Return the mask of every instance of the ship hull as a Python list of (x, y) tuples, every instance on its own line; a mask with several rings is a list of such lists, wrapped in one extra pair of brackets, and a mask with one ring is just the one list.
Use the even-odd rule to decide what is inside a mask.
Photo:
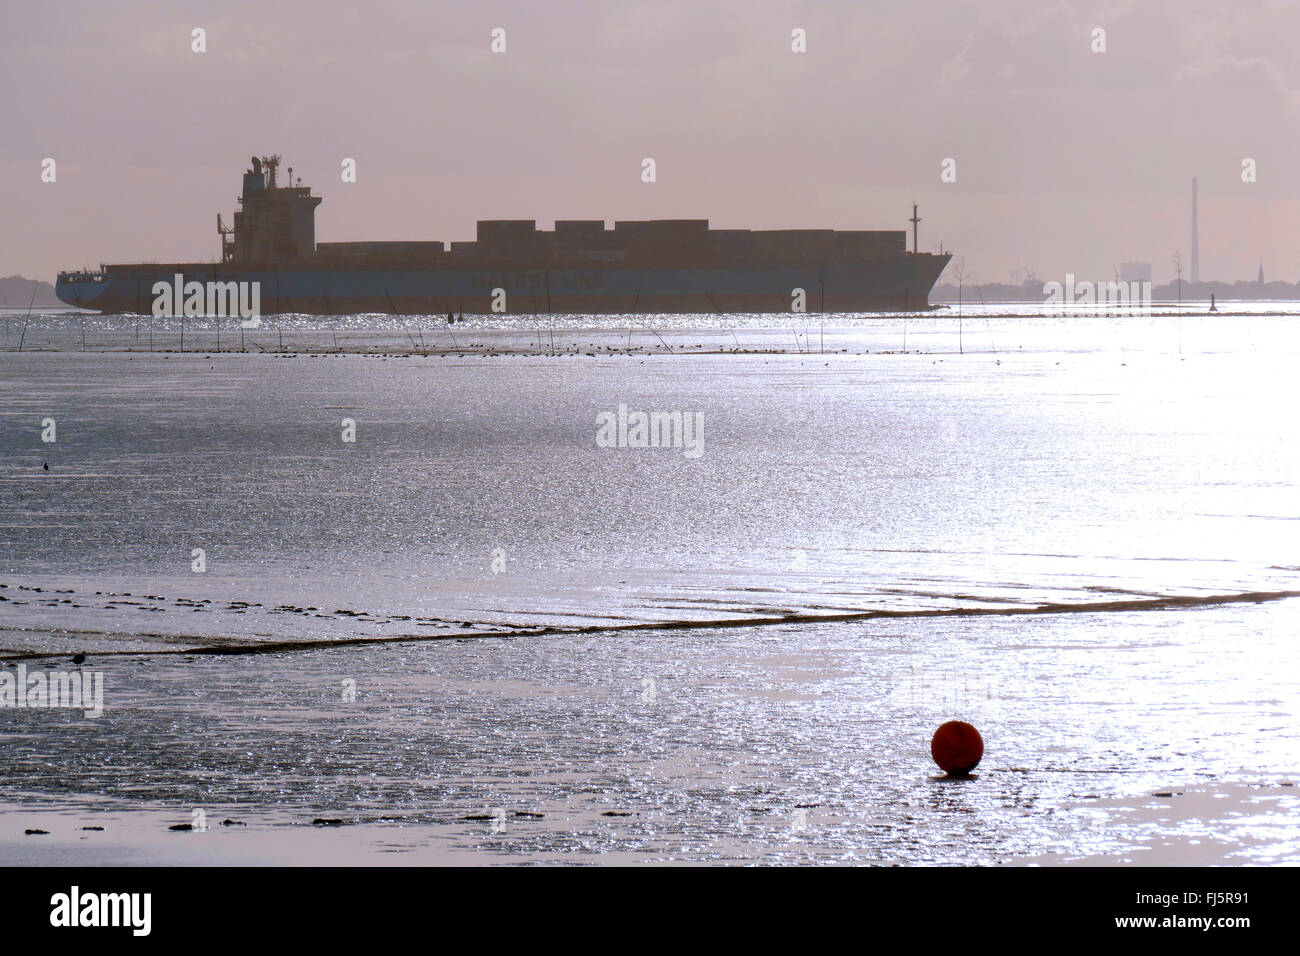
[(60, 274), (55, 292), (68, 305), (109, 313), (153, 314), (157, 283), (174, 287), (178, 273), (185, 282), (257, 282), (260, 314), (480, 314), (503, 313), (507, 315), (693, 313), (789, 313), (797, 310), (795, 289), (803, 289), (803, 312), (919, 311), (929, 309), (928, 296), (950, 256), (905, 254), (889, 261), (821, 268), (687, 269), (484, 267), (445, 269), (321, 269), (308, 266), (275, 269), (213, 264), (177, 264), (109, 266), (97, 273)]

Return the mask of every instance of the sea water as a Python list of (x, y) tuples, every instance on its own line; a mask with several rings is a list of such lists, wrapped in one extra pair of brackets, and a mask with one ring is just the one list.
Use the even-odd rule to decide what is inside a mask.
[[(131, 319), (91, 317), (85, 353), (75, 317), (14, 317), (0, 357), (0, 655), (39, 670), (81, 652), (103, 680), (104, 712), (0, 708), (0, 800), (9, 805), (236, 816), (269, 831), (327, 818), (381, 831), (389, 852), (444, 845), (496, 860), (985, 863), (1052, 854), (1076, 858), (1123, 848), (1127, 834), (1088, 802), (1201, 784), (1284, 784), (1297, 769), (1297, 541), (1300, 430), (1295, 415), (1300, 318), (1269, 316), (1086, 317), (985, 311), (961, 316), (811, 317), (784, 327), (747, 316), (473, 321), (274, 318), (238, 353), (238, 331), (204, 332), (155, 329), (154, 352), (136, 344)], [(625, 411), (699, 416), (701, 451), (597, 442), (600, 416)], [(979, 726), (987, 749), (974, 781), (940, 780), (927, 751), (933, 728), (954, 717)], [(1241, 860), (1300, 859), (1300, 834), (1273, 825), (1266, 840), (1236, 835)]]

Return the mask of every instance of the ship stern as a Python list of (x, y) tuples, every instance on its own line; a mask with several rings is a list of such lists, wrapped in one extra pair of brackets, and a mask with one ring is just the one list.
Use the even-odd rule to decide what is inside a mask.
[(86, 309), (103, 309), (102, 300), (108, 287), (108, 278), (105, 272), (86, 272), (59, 272), (55, 286), (55, 295), (63, 302), (74, 307)]

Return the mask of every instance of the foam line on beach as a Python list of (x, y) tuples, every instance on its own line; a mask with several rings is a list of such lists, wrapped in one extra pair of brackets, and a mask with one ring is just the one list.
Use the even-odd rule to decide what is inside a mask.
[[(670, 621), (521, 628), (509, 631), (470, 630), (437, 635), (411, 634), (311, 640), (196, 644), (181, 649), (97, 651), (95, 657), (234, 656), (391, 644), (420, 643), (453, 640), (562, 636), (727, 629), (808, 624), (853, 623), (884, 619), (999, 617), (1075, 614), (1094, 614), (1186, 609), (1244, 603), (1263, 603), (1300, 597), (1300, 590), (1282, 590), (1194, 596), (1172, 595), (1138, 600), (1042, 604), (1022, 607), (984, 608), (877, 609), (834, 614), (785, 614), (777, 616)], [(4, 661), (37, 660), (67, 657), (65, 653), (34, 652), (1, 656)], [(184, 640), (178, 635), (168, 635), (172, 640)]]

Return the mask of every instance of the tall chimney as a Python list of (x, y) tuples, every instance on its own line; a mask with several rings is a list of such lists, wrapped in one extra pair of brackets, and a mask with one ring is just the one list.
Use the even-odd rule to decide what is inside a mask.
[(1193, 176), (1192, 213), (1191, 275), (1191, 283), (1200, 283), (1199, 262), (1198, 208), (1198, 185), (1197, 178)]

